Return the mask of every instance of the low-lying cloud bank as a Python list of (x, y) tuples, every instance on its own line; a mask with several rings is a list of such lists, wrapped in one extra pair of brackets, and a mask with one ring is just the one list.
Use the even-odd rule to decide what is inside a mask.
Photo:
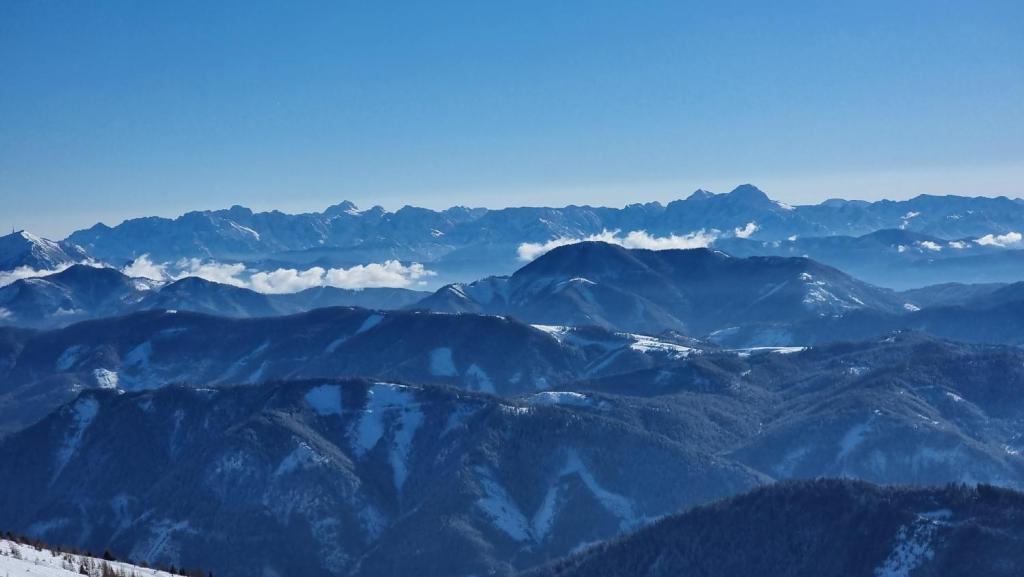
[(596, 241), (619, 245), (630, 249), (634, 248), (656, 250), (704, 248), (709, 246), (718, 238), (720, 231), (714, 229), (709, 231), (704, 229), (683, 235), (671, 235), (664, 237), (655, 237), (643, 230), (632, 231), (624, 236), (620, 236), (620, 230), (606, 231), (583, 238), (560, 237), (543, 243), (522, 243), (517, 249), (518, 258), (522, 261), (530, 261), (558, 247), (581, 242)]
[[(0, 271), (0, 287), (6, 286), (22, 279), (39, 277), (62, 272), (71, 266), (71, 264), (67, 264), (54, 269), (35, 269), (28, 266), (21, 266), (9, 271)], [(86, 265), (92, 263), (82, 263)]]
[(305, 270), (281, 268), (273, 271), (251, 271), (240, 263), (224, 263), (194, 259), (184, 259), (174, 263), (155, 263), (145, 254), (121, 270), (126, 275), (162, 281), (173, 281), (188, 277), (194, 277), (268, 294), (285, 294), (318, 287), (332, 287), (357, 290), (367, 288), (403, 288), (418, 284), (424, 284), (426, 278), (437, 274), (418, 263), (404, 264), (396, 260), (354, 266), (350, 268), (333, 268), (313, 267)]
[(419, 263), (403, 264), (395, 259), (381, 263), (372, 263), (365, 265), (357, 265), (347, 269), (343, 268), (324, 269), (318, 266), (301, 272), (295, 269), (281, 269), (271, 272), (259, 272), (250, 277), (251, 288), (259, 292), (270, 293), (288, 293), (319, 286), (326, 286), (347, 289), (380, 288), (403, 288), (418, 284), (426, 284), (424, 278), (437, 275)]
[(977, 244), (985, 246), (994, 246), (1003, 247), (1014, 246), (1020, 244), (1024, 237), (1021, 233), (1012, 231), (1002, 235), (997, 235), (989, 234), (981, 237), (975, 240)]

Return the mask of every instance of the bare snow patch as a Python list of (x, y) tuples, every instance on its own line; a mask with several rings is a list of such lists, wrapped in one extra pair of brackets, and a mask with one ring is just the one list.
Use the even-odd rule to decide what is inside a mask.
[(458, 372), (453, 361), (452, 352), (451, 348), (445, 347), (442, 347), (431, 350), (430, 354), (430, 371), (433, 376), (457, 376)]
[(586, 486), (605, 509), (617, 517), (620, 521), (620, 529), (628, 530), (636, 526), (641, 520), (637, 515), (631, 501), (625, 497), (604, 489), (582, 461), (575, 450), (569, 452), (566, 464), (562, 471), (562, 476), (576, 473)]
[(924, 563), (934, 557), (934, 550), (932, 546), (932, 541), (936, 534), (939, 526), (937, 522), (931, 519), (922, 517), (910, 525), (900, 527), (896, 536), (896, 543), (894, 548), (881, 566), (877, 567), (874, 572), (876, 577), (910, 577), (911, 573)]
[(51, 483), (57, 479), (73, 455), (79, 448), (84, 434), (94, 420), (99, 411), (99, 403), (95, 398), (80, 398), (72, 407), (72, 424), (70, 431), (63, 444), (56, 454), (56, 459)]
[(98, 387), (102, 389), (117, 389), (119, 378), (118, 373), (104, 368), (98, 368), (93, 371), (93, 377)]
[(470, 390), (474, 390), (491, 394), (495, 394), (496, 390), (492, 380), (484, 370), (476, 364), (471, 364), (467, 370), (465, 376), (468, 383)]
[(802, 346), (779, 346), (775, 347), (771, 346), (765, 346), (761, 347), (751, 347), (734, 350), (738, 356), (747, 357), (754, 353), (792, 354), (800, 352), (808, 349), (808, 347)]
[(328, 463), (328, 458), (315, 451), (307, 442), (300, 441), (295, 449), (282, 460), (275, 472), (275, 476), (280, 476), (296, 470), (309, 468)]
[(384, 319), (384, 315), (379, 313), (375, 313), (365, 318), (358, 329), (357, 328), (356, 335), (370, 330), (376, 326)]
[(563, 326), (534, 324), (530, 326), (546, 333), (556, 340), (562, 343), (567, 333), (571, 330), (568, 328)]
[(390, 426), (392, 433), (392, 442), (389, 448), (389, 462), (392, 467), (395, 487), (401, 489), (408, 475), (408, 459), (416, 432), (423, 422), (424, 416), (415, 401), (415, 394), (409, 388), (387, 383), (376, 383), (367, 392), (368, 397), (363, 414), (356, 425), (353, 449), (358, 457), (362, 457), (380, 442)]
[(846, 459), (863, 441), (866, 436), (871, 430), (871, 420), (863, 423), (859, 423), (850, 428), (839, 441), (839, 445), (840, 449), (837, 458), (840, 460)]
[(123, 360), (123, 364), (127, 366), (146, 367), (149, 363), (150, 358), (152, 354), (152, 345), (150, 341), (146, 341), (137, 346), (127, 353)]
[(553, 405), (586, 406), (591, 406), (594, 402), (583, 394), (575, 392), (557, 391), (546, 391), (534, 394), (528, 398), (528, 403), (536, 405), (544, 405), (548, 406)]
[(487, 468), (479, 467), (476, 469), (478, 482), (484, 494), (476, 503), (479, 508), (490, 518), (496, 527), (517, 542), (524, 542), (532, 539), (530, 523), (507, 491)]
[(320, 385), (309, 390), (304, 397), (305, 402), (318, 414), (322, 416), (326, 416), (332, 414), (341, 416), (342, 412), (342, 406), (341, 387), (338, 385)]
[(626, 333), (625, 335), (633, 341), (630, 345), (631, 350), (643, 353), (666, 353), (674, 358), (684, 358), (696, 351), (696, 349), (660, 340), (656, 338), (644, 335)]
[(154, 569), (141, 567), (122, 562), (110, 561), (69, 553), (57, 552), (44, 548), (38, 549), (32, 546), (22, 545), (6, 540), (0, 540), (0, 575), (17, 575), (23, 577), (81, 577), (80, 568), (84, 565), (94, 566), (97, 575), (104, 570), (101, 568), (105, 565), (118, 575), (143, 575), (153, 577), (172, 577), (170, 573)]
[(55, 363), (56, 370), (62, 372), (72, 369), (79, 361), (84, 352), (88, 349), (81, 345), (74, 345), (64, 350)]

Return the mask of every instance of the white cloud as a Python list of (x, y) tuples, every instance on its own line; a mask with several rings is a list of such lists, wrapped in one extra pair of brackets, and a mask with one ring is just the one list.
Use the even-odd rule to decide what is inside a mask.
[(967, 249), (969, 246), (967, 242), (961, 241), (950, 241), (947, 245), (951, 248), (960, 250)]
[(121, 272), (126, 275), (135, 278), (145, 278), (160, 281), (170, 278), (170, 276), (167, 272), (167, 264), (157, 264), (152, 262), (148, 254), (143, 254), (137, 258), (131, 263), (123, 268)]
[(250, 288), (258, 292), (275, 294), (284, 293), (292, 293), (314, 287), (324, 286), (324, 279), (325, 269), (317, 266), (303, 271), (295, 269), (279, 269), (268, 272), (257, 272), (250, 277)]
[(910, 220), (920, 216), (921, 212), (910, 211), (905, 214), (901, 219), (902, 221), (899, 227), (901, 229), (906, 229), (908, 225)]
[(530, 261), (549, 251), (559, 247), (586, 241), (597, 241), (615, 244), (621, 244), (620, 240), (615, 235), (620, 231), (606, 231), (583, 238), (562, 237), (550, 240), (544, 243), (521, 243), (517, 249), (518, 258), (523, 261)]
[(250, 288), (259, 292), (272, 294), (296, 292), (315, 287), (327, 286), (348, 289), (359, 289), (380, 287), (401, 288), (409, 286), (425, 277), (433, 276), (437, 273), (427, 270), (422, 264), (414, 263), (407, 266), (396, 260), (344, 268), (325, 269), (317, 266), (303, 271), (295, 269), (279, 269), (268, 272), (257, 272), (250, 277)]
[(35, 269), (28, 266), (21, 266), (9, 271), (0, 271), (0, 287), (6, 286), (22, 279), (40, 277), (58, 273), (64, 271), (72, 265), (66, 264), (53, 269)]
[(673, 234), (666, 237), (655, 237), (643, 230), (630, 231), (625, 237), (619, 236), (620, 230), (611, 231), (605, 230), (600, 233), (581, 238), (564, 237), (553, 239), (544, 243), (521, 243), (517, 249), (518, 258), (523, 261), (530, 261), (557, 247), (581, 242), (596, 241), (619, 245), (631, 249), (635, 248), (655, 250), (703, 248), (712, 244), (720, 232), (716, 230), (707, 231), (702, 229), (685, 235), (677, 235)]
[(174, 281), (189, 276), (202, 278), (209, 281), (239, 287), (248, 288), (248, 282), (239, 276), (246, 272), (246, 266), (240, 263), (230, 264), (213, 261), (202, 261), (196, 258), (179, 260), (176, 265), (179, 272), (173, 276)]
[(188, 277), (198, 277), (213, 282), (249, 289), (268, 294), (292, 293), (315, 287), (328, 286), (350, 289), (382, 287), (400, 288), (425, 283), (423, 279), (437, 274), (418, 263), (407, 265), (395, 260), (343, 268), (326, 269), (321, 267), (314, 267), (304, 270), (282, 268), (272, 271), (250, 271), (243, 263), (225, 263), (195, 259), (183, 259), (173, 264), (152, 262), (148, 255), (142, 255), (121, 271), (126, 275), (157, 280), (178, 280)]
[(246, 272), (245, 264), (237, 263), (231, 264), (214, 261), (203, 261), (197, 258), (181, 259), (172, 265), (166, 262), (162, 263), (156, 263), (152, 261), (148, 254), (143, 254), (122, 269), (122, 273), (131, 277), (138, 277), (161, 281), (171, 281), (178, 280), (188, 277), (196, 277), (215, 282), (240, 287), (248, 287), (249, 282), (241, 276)]
[(932, 241), (921, 241), (919, 244), (921, 247), (928, 250), (937, 252), (942, 250), (942, 247), (938, 244)]
[(975, 240), (977, 244), (985, 246), (992, 246), (1005, 247), (1019, 244), (1024, 238), (1021, 233), (1012, 231), (1002, 235), (997, 235), (989, 234)]
[(754, 233), (759, 229), (758, 225), (754, 222), (749, 222), (742, 228), (738, 228), (734, 229), (734, 234), (736, 237), (745, 239), (750, 237)]
[(656, 237), (649, 235), (645, 230), (630, 232), (621, 244), (626, 248), (636, 248), (658, 250), (704, 248), (712, 244), (717, 237), (717, 231), (708, 232), (704, 230), (697, 231), (683, 235), (670, 235), (666, 237)]
[(396, 260), (391, 260), (383, 263), (372, 263), (365, 265), (359, 265), (346, 269), (331, 269), (326, 272), (325, 279), (325, 285), (341, 288), (358, 289), (376, 287), (383, 287), (400, 288), (408, 286), (415, 282), (422, 284), (425, 277), (436, 276), (435, 272), (428, 270), (421, 263), (412, 263), (407, 266)]

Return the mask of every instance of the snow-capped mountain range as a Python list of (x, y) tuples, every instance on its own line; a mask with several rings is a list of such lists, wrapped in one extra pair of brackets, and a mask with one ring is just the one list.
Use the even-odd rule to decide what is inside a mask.
[(190, 311), (244, 319), (299, 313), (327, 306), (355, 306), (383, 310), (407, 309), (508, 316), (536, 325), (595, 326), (611, 331), (652, 335), (681, 334), (731, 347), (798, 346), (842, 340), (871, 339), (895, 330), (911, 329), (965, 341), (1016, 344), (1024, 342), (1020, 311), (1024, 309), (1024, 284), (939, 285), (900, 293), (866, 284), (838, 270), (803, 257), (735, 257), (710, 249), (649, 251), (596, 242), (583, 242), (555, 248), (507, 277), (491, 277), (471, 283), (446, 285), (433, 294), (405, 289), (380, 288), (356, 290), (322, 287), (284, 294), (262, 294), (248, 289), (192, 277), (166, 283), (128, 276), (110, 268), (76, 265), (46, 277), (22, 279), (0, 289), (0, 325), (54, 329), (85, 320), (149, 310)]
[(307, 289), (293, 293), (265, 294), (242, 287), (210, 281), (200, 277), (186, 277), (179, 280), (162, 282), (140, 277), (131, 277), (112, 268), (79, 264), (74, 264), (59, 272), (44, 276), (20, 279), (0, 288), (0, 325), (45, 328), (64, 326), (84, 320), (125, 314), (145, 310), (184, 310), (242, 318), (291, 314), (328, 306), (356, 306), (385, 309), (402, 308), (416, 303), (430, 293), (400, 288), (369, 288), (357, 290), (326, 286)]
[(85, 261), (89, 258), (84, 249), (72, 243), (65, 241), (57, 242), (39, 237), (26, 231), (19, 231), (0, 237), (0, 271), (11, 271), (21, 268), (46, 271), (53, 270), (79, 262)]
[(337, 249), (341, 259), (344, 254), (387, 254), (394, 258), (431, 262), (442, 255), (505, 246), (513, 249), (523, 242), (546, 242), (555, 238), (583, 238), (606, 231), (644, 231), (658, 237), (704, 230), (763, 240), (784, 240), (792, 236), (861, 235), (884, 229), (903, 229), (947, 239), (1003, 235), (1024, 230), (1024, 202), (1004, 198), (919, 196), (910, 200), (872, 202), (833, 200), (814, 205), (792, 207), (773, 200), (753, 185), (743, 185), (724, 195), (700, 190), (685, 199), (667, 203), (631, 204), (622, 209), (581, 206), (557, 208), (511, 208), (494, 210), (454, 207), (441, 212), (408, 206), (391, 213), (377, 206), (363, 212), (347, 201), (321, 212), (291, 215), (278, 212), (256, 213), (239, 205), (227, 210), (192, 212), (172, 220), (153, 217), (130, 220), (111, 228), (102, 224), (70, 234), (67, 241), (84, 247), (93, 257), (117, 263), (145, 254), (164, 260), (192, 257), (223, 259), (240, 258), (268, 258), (273, 254), (309, 251), (306, 256), (291, 254), (281, 258), (316, 260), (327, 249)]
[[(210, 568), (217, 576), (511, 576), (533, 568), (535, 575), (666, 574), (744, 574), (780, 566), (793, 575), (840, 574), (854, 566), (865, 575), (919, 577), (959, 570), (1012, 575), (1021, 533), (1014, 516), (1024, 488), (1024, 284), (1020, 273), (1024, 204), (1017, 200), (926, 196), (900, 202), (827, 201), (815, 206), (787, 206), (746, 184), (725, 195), (699, 191), (682, 201), (611, 207), (361, 211), (348, 202), (311, 214), (255, 213), (241, 207), (92, 227), (57, 243), (21, 232), (0, 239), (0, 528), (85, 550), (111, 549), (145, 565)], [(0, 570), (58, 576), (85, 560), (34, 549), (30, 567), (0, 541)], [(852, 478), (880, 484), (992, 484), (906, 491), (847, 481), (798, 482), (747, 492), (764, 484), (825, 477)]]
[[(906, 201), (862, 201), (830, 200), (816, 205), (790, 206), (772, 199), (752, 185), (743, 185), (726, 194), (716, 194), (700, 190), (685, 199), (667, 203), (632, 204), (622, 208), (570, 206), (560, 208), (526, 207), (493, 210), (458, 207), (437, 211), (407, 206), (392, 213), (378, 206), (363, 211), (346, 201), (319, 213), (287, 214), (276, 211), (256, 213), (239, 205), (225, 210), (191, 212), (173, 219), (150, 217), (129, 220), (112, 227), (102, 224), (75, 232), (59, 243), (20, 233), (0, 242), (0, 272), (24, 265), (51, 272), (56, 264), (77, 262), (87, 257), (119, 269), (142, 258), (169, 265), (193, 260), (244, 265), (250, 271), (329, 269), (388, 262), (421, 263), (437, 276), (422, 280), (431, 288), (453, 281), (466, 282), (487, 276), (508, 274), (549, 247), (584, 240), (609, 240), (631, 248), (690, 248), (709, 245), (734, 255), (808, 256), (879, 285), (900, 289), (942, 282), (1011, 282), (1020, 280), (1020, 248), (1024, 248), (1024, 202), (1019, 199), (922, 195)], [(25, 242), (35, 247), (27, 252), (46, 253), (48, 257), (26, 257)]]

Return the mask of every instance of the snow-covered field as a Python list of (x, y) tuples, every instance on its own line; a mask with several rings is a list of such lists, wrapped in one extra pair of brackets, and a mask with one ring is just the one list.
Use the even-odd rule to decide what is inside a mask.
[(101, 577), (104, 563), (119, 576), (130, 577), (173, 577), (170, 573), (119, 562), (107, 562), (100, 559), (65, 553), (59, 553), (46, 549), (38, 550), (32, 546), (0, 539), (0, 577), (82, 577), (81, 568), (85, 567), (89, 575)]

